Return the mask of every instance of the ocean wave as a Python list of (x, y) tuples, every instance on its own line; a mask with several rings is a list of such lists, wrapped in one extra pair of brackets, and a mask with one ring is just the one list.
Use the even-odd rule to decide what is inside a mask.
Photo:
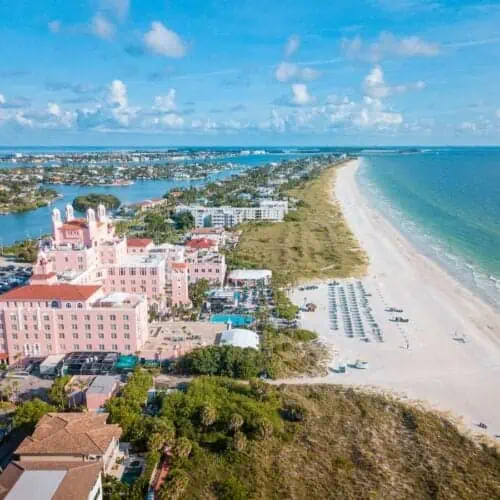
[(369, 162), (363, 161), (357, 178), (360, 189), (370, 201), (374, 208), (387, 218), (421, 253), (429, 257), (436, 262), (451, 275), (470, 290), (495, 307), (500, 308), (500, 276), (497, 277), (481, 268), (479, 264), (455, 252), (449, 243), (428, 231), (421, 224), (410, 218), (410, 216), (394, 205), (369, 176)]

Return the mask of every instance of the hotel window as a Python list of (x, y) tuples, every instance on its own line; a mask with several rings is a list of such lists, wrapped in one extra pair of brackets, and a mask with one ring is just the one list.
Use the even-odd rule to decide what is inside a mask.
[(117, 334), (116, 333), (112, 333), (111, 336), (112, 339), (116, 339), (117, 338)]
[(17, 345), (14, 345), (14, 350), (19, 351), (20, 348), (19, 345), (15, 344)]
[(117, 329), (117, 325), (116, 324), (112, 324), (111, 326), (110, 324), (111, 330), (115, 330)]
[(85, 315), (84, 318), (86, 321), (90, 321), (90, 315)]
[(79, 256), (78, 258), (78, 262), (83, 262), (83, 257)]
[(25, 323), (24, 328), (25, 331), (28, 330), (28, 325), (26, 324)]
[(17, 318), (15, 314), (12, 314), (10, 317), (12, 321), (15, 321)]
[(104, 326), (103, 324), (99, 324), (98, 326), (98, 330), (104, 330)]
[(141, 280), (141, 284), (144, 285), (146, 285), (146, 280)]
[(141, 268), (140, 271), (140, 275), (142, 276), (146, 276), (147, 274), (147, 269), (143, 268)]
[(126, 269), (124, 268), (120, 268), (119, 271), (119, 275), (121, 276), (125, 276), (126, 274)]
[(153, 268), (151, 269), (150, 270), (150, 275), (155, 276), (157, 275), (157, 269)]
[(86, 333), (85, 336), (86, 339), (91, 339), (92, 337), (91, 333)]
[(85, 324), (85, 330), (91, 330), (91, 325), (89, 324)]
[(118, 345), (116, 344), (112, 344), (112, 350), (117, 351), (118, 349)]
[(45, 336), (45, 338), (49, 340), (51, 339), (51, 335), (50, 333), (46, 333)]
[(17, 333), (13, 333), (12, 336), (12, 338), (16, 340), (18, 339), (18, 335)]
[(65, 334), (63, 333), (59, 333), (59, 339), (65, 339)]
[(79, 338), (78, 333), (73, 333), (72, 336), (73, 339), (77, 339)]
[(130, 339), (130, 334), (129, 333), (125, 333), (124, 336), (125, 339)]
[(135, 285), (136, 283), (136, 281), (135, 280), (131, 280), (131, 284)]
[(125, 280), (121, 280), (120, 283), (121, 285), (125, 285), (126, 281), (125, 283)]
[(77, 330), (78, 329), (78, 325), (76, 324), (72, 324), (72, 328), (73, 330)]
[(83, 308), (83, 304), (82, 303), (78, 303), (77, 306), (77, 308), (82, 309)]
[(125, 351), (129, 351), (131, 350), (131, 346), (128, 344), (127, 344), (125, 346), (124, 345)]
[(115, 274), (115, 270), (113, 269), (109, 269), (108, 273), (110, 277), (111, 276), (114, 276)]
[(79, 344), (73, 344), (73, 349), (76, 351), (80, 350), (79, 349)]
[(92, 344), (86, 344), (86, 349), (90, 351), (92, 350)]
[(74, 321), (78, 320), (77, 319), (77, 315), (71, 315), (71, 319)]
[(34, 338), (37, 339), (39, 338), (39, 335), (38, 334), (34, 334)]
[(104, 319), (102, 315), (98, 315), (97, 318), (98, 321), (103, 321), (103, 319)]
[(130, 275), (132, 276), (136, 276), (136, 268), (130, 268)]
[(33, 327), (34, 330), (38, 330), (38, 325), (34, 324)]
[(46, 321), (50, 320), (49, 319), (49, 315), (45, 314), (43, 316), (43, 320)]
[(65, 307), (67, 308), (71, 308), (72, 306), (72, 304), (70, 303), (66, 303)]
[(64, 330), (64, 324), (59, 324), (58, 327), (59, 330)]
[(29, 339), (29, 334), (26, 333), (25, 335), (25, 339)]
[(104, 344), (99, 344), (99, 350), (103, 351), (104, 349), (105, 351), (105, 348)]
[(111, 314), (109, 318), (110, 320), (114, 321), (116, 320), (116, 316), (115, 314)]
[(60, 314), (57, 315), (58, 320), (64, 320), (64, 315)]
[(65, 351), (66, 349), (66, 348), (65, 344), (60, 344), (60, 346), (61, 350)]
[(127, 315), (123, 315), (123, 319), (124, 321), (129, 320), (129, 316)]
[(33, 321), (37, 321), (37, 316), (38, 315), (34, 314), (32, 316)]
[(50, 330), (50, 325), (44, 325), (44, 329), (46, 330)]
[(104, 334), (103, 333), (99, 333), (98, 336), (99, 339), (104, 339)]

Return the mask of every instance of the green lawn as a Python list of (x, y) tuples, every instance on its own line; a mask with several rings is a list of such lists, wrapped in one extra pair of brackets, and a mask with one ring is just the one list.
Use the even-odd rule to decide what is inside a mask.
[(339, 167), (332, 167), (301, 187), (290, 191), (289, 195), (301, 200), (298, 210), (290, 212), (284, 223), (252, 223), (244, 225), (241, 241), (233, 255), (229, 259), (231, 266), (261, 267), (273, 270), (273, 281), (279, 285), (289, 285), (313, 279), (322, 279), (360, 275), (365, 271), (367, 258), (347, 226), (338, 205), (330, 202), (336, 172)]

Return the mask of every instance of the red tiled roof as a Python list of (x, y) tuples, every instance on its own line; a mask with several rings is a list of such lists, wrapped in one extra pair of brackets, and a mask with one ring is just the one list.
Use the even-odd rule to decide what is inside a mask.
[(130, 247), (146, 247), (154, 242), (153, 241), (152, 239), (144, 238), (130, 238), (128, 239), (127, 240), (127, 246)]
[(186, 244), (189, 248), (200, 249), (206, 249), (214, 247), (216, 244), (214, 241), (206, 238), (202, 238), (200, 239), (193, 239), (187, 242)]
[(25, 438), (15, 452), (21, 456), (26, 455), (42, 456), (47, 455), (101, 455), (105, 453), (113, 438), (119, 439), (122, 433), (121, 428), (115, 424), (106, 424), (108, 413), (48, 413), (39, 421), (32, 435)]
[(17, 300), (66, 300), (70, 301), (83, 300), (87, 300), (102, 287), (99, 285), (81, 285), (59, 284), (45, 285), (29, 285), (16, 288), (4, 294), (0, 295), (0, 301)]
[(72, 221), (64, 223), (62, 226), (63, 231), (64, 230), (75, 230), (85, 228), (87, 228), (87, 221), (84, 219), (73, 219)]
[(171, 265), (172, 269), (186, 269), (188, 266), (188, 264), (184, 262), (173, 262)]
[(42, 461), (29, 462), (15, 461), (10, 463), (0, 477), (0, 499), (5, 498), (12, 489), (25, 471), (53, 471), (55, 470), (66, 471), (66, 474), (51, 498), (54, 500), (64, 500), (70, 498), (73, 500), (86, 500), (98, 479), (102, 469), (102, 460), (94, 462), (90, 462), (72, 461), (74, 462)]
[(57, 275), (55, 272), (51, 272), (47, 274), (34, 274), (31, 276), (31, 280), (43, 279), (47, 279), (53, 277)]

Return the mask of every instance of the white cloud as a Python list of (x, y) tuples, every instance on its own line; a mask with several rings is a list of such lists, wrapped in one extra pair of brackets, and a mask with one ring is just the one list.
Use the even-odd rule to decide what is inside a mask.
[(366, 95), (372, 98), (382, 99), (386, 97), (389, 93), (389, 88), (385, 83), (383, 71), (381, 67), (377, 65), (370, 72), (364, 79), (363, 87)]
[(372, 61), (379, 61), (383, 59), (387, 56), (414, 57), (430, 57), (438, 55), (440, 51), (439, 45), (431, 42), (426, 41), (417, 36), (402, 37), (398, 38), (394, 34), (387, 32), (382, 32), (376, 41), (366, 44), (360, 36), (350, 39), (343, 39), (342, 44), (342, 48), (348, 57)]
[(289, 57), (292, 55), (299, 49), (301, 41), (299, 36), (295, 34), (294, 34), (289, 37), (285, 46), (284, 53), (285, 57)]
[(130, 0), (100, 0), (100, 8), (108, 11), (112, 13), (118, 20), (123, 21), (127, 18), (130, 6)]
[(292, 100), (293, 103), (299, 105), (305, 105), (309, 104), (312, 100), (312, 98), (309, 93), (306, 84), (296, 83), (292, 85), (292, 91), (293, 95)]
[(62, 25), (61, 21), (58, 20), (54, 20), (48, 23), (48, 28), (51, 33), (56, 34), (60, 32)]
[(6, 102), (6, 100), (3, 94), (0, 94), (0, 105), (5, 104)]
[(170, 88), (166, 95), (158, 96), (155, 97), (155, 101), (154, 108), (159, 110), (168, 112), (174, 110), (176, 107), (175, 99), (176, 97), (176, 89)]
[(496, 112), (496, 116), (499, 120), (500, 118), (500, 110), (499, 108)]
[(144, 43), (151, 51), (157, 54), (173, 58), (181, 58), (185, 56), (187, 51), (186, 45), (177, 33), (165, 27), (161, 22), (156, 21), (151, 23), (151, 29), (144, 34)]
[(401, 114), (393, 112), (385, 111), (383, 103), (380, 99), (374, 99), (366, 95), (363, 102), (363, 105), (359, 113), (354, 117), (354, 123), (362, 127), (369, 127), (378, 126), (378, 128), (386, 128), (401, 125), (403, 122), (403, 117)]
[(298, 80), (303, 80), (308, 81), (313, 80), (319, 76), (319, 72), (311, 68), (302, 68), (297, 64), (284, 61), (280, 63), (276, 69), (275, 73), (275, 77), (277, 81), (284, 82), (289, 81), (293, 79)]
[(271, 116), (269, 119), (264, 121), (260, 123), (259, 127), (264, 130), (279, 132), (284, 132), (287, 127), (287, 119), (281, 116), (276, 109), (272, 109)]
[(106, 40), (110, 40), (114, 37), (115, 33), (115, 25), (106, 19), (101, 13), (97, 13), (92, 19), (90, 25), (90, 29), (91, 33), (100, 38)]
[(459, 128), (463, 131), (476, 132), (477, 132), (478, 129), (476, 123), (468, 121), (465, 121), (461, 123)]
[(128, 103), (127, 94), (127, 89), (125, 84), (120, 80), (113, 80), (109, 87), (109, 91), (107, 99), (107, 102), (112, 105), (119, 107), (126, 107)]

